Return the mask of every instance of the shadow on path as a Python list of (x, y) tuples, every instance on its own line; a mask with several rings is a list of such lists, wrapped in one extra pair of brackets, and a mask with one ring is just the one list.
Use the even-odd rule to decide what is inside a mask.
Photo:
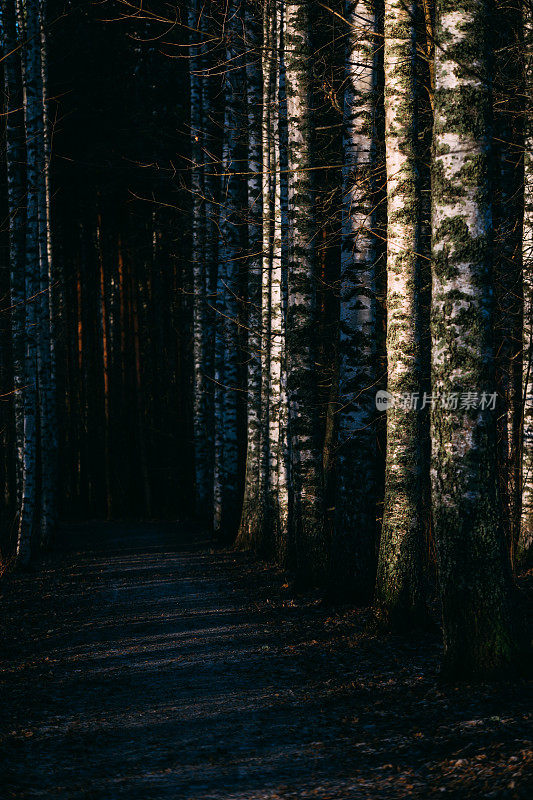
[(267, 800), (273, 798), (324, 798), (527, 797), (531, 765), (530, 696), (525, 686), (445, 689), (434, 679), (438, 645), (430, 638), (413, 642), (364, 634), (365, 612), (326, 609), (313, 595), (293, 599), (281, 573), (229, 551), (215, 550), (199, 532), (169, 524), (84, 524), (63, 529), (61, 551), (35, 574), (8, 576), (0, 586), (2, 645), (0, 672), (0, 798), (97, 798)]

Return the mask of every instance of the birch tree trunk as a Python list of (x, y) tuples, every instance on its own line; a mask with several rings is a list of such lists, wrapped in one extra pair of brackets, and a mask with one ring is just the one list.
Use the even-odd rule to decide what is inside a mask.
[(272, 545), (273, 553), (277, 555), (282, 548), (283, 533), (280, 528), (281, 523), (280, 508), (286, 490), (283, 485), (282, 452), (283, 433), (282, 426), (282, 384), (285, 329), (284, 318), (283, 287), (283, 272), (286, 267), (283, 263), (282, 244), (281, 176), (279, 78), (281, 14), (278, 0), (275, 1), (271, 14), (272, 18), (272, 47), (273, 51), (272, 94), (270, 118), (270, 137), (271, 162), (270, 166), (272, 182), (271, 200), (272, 206), (272, 255), (270, 279), (270, 338), (269, 415), (269, 496), (268, 505), (271, 522)]
[(110, 342), (109, 329), (113, 326), (110, 317), (110, 305), (107, 298), (104, 264), (104, 252), (102, 228), (102, 216), (98, 211), (96, 227), (96, 241), (98, 257), (99, 283), (98, 303), (99, 313), (99, 325), (101, 336), (102, 370), (104, 410), (104, 445), (103, 449), (104, 469), (104, 487), (106, 518), (110, 519), (112, 515), (111, 461), (110, 412)]
[(262, 251), (262, 85), (260, 37), (260, 24), (256, 16), (256, 10), (251, 2), (245, 4), (247, 108), (248, 136), (248, 158), (247, 162), (248, 180), (248, 287), (247, 410), (247, 448), (245, 485), (242, 514), (237, 542), (239, 547), (249, 548), (257, 544), (261, 514), (260, 501), (261, 405), (261, 285)]
[(208, 489), (207, 508), (212, 508), (213, 496), (214, 441), (215, 437), (214, 422), (214, 394), (215, 390), (214, 375), (215, 323), (214, 304), (216, 300), (217, 252), (218, 221), (217, 217), (215, 163), (211, 113), (212, 103), (210, 80), (211, 63), (210, 48), (210, 29), (208, 13), (209, 6), (205, 3), (200, 22), (202, 37), (202, 70), (201, 81), (202, 101), (201, 105), (202, 111), (203, 163), (205, 228), (204, 233), (205, 285), (206, 300), (204, 322), (205, 333), (204, 366), (205, 383), (207, 462), (207, 485)]
[(205, 343), (205, 225), (203, 173), (201, 64), (199, 38), (199, 19), (200, 9), (198, 0), (190, 0), (188, 23), (190, 40), (189, 67), (190, 74), (191, 176), (192, 206), (192, 258), (193, 280), (193, 413), (194, 435), (196, 503), (197, 514), (203, 515), (208, 506), (208, 457), (206, 415), (206, 393), (204, 369)]
[(349, 24), (346, 47), (343, 134), (344, 161), (343, 170), (342, 242), (340, 288), (339, 397), (336, 513), (331, 556), (331, 588), (334, 593), (351, 595), (362, 602), (368, 601), (373, 593), (376, 563), (376, 460), (375, 398), (377, 374), (376, 357), (377, 319), (376, 315), (375, 228), (374, 172), (376, 163), (376, 141), (377, 21), (373, 0), (347, 0), (344, 16)]
[(287, 104), (284, 53), (285, 27), (285, 0), (276, 0), (276, 37), (277, 63), (275, 76), (276, 88), (276, 106), (277, 122), (275, 132), (277, 174), (276, 200), (277, 218), (274, 228), (274, 233), (278, 240), (280, 267), (280, 298), (278, 330), (280, 368), (278, 466), (276, 500), (277, 498), (276, 527), (274, 544), (276, 560), (285, 567), (291, 566), (293, 551), (290, 535), (290, 473), (289, 414), (287, 383), (287, 319), (288, 297), (288, 177), (287, 148)]
[(215, 322), (214, 369), (214, 455), (213, 478), (213, 530), (216, 535), (221, 535), (223, 531), (223, 495), (225, 479), (224, 466), (224, 413), (225, 391), (224, 381), (225, 377), (225, 352), (223, 330), (224, 310), (224, 274), (219, 260), (216, 287), (216, 298), (214, 302), (216, 315)]
[(524, 165), (524, 213), (522, 239), (524, 315), (523, 320), (523, 381), (524, 413), (522, 443), (522, 504), (520, 530), (516, 553), (516, 564), (526, 565), (531, 562), (533, 551), (533, 110), (532, 106), (533, 88), (533, 12), (530, 0), (525, 0), (522, 7), (524, 31), (525, 73), (525, 94), (527, 106), (525, 110)]
[(287, 328), (287, 386), (289, 409), (292, 493), (291, 521), (296, 549), (298, 577), (304, 582), (320, 582), (325, 578), (327, 557), (324, 531), (322, 471), (321, 451), (318, 435), (317, 383), (314, 340), (315, 328), (316, 290), (314, 227), (314, 203), (312, 185), (312, 137), (310, 76), (311, 72), (310, 23), (309, 17), (312, 4), (307, 0), (287, 2), (284, 46), (288, 131), (288, 213), (289, 247)]
[[(28, 41), (28, 47), (36, 49), (35, 61), (38, 71), (34, 79), (38, 89), (38, 110), (37, 114), (38, 136), (38, 211), (39, 233), (39, 291), (38, 304), (39, 326), (38, 355), (38, 389), (40, 414), (39, 437), (41, 508), (40, 531), (40, 543), (43, 548), (49, 545), (56, 520), (57, 462), (57, 426), (55, 372), (53, 361), (53, 344), (51, 302), (51, 233), (49, 217), (50, 209), (50, 177), (47, 165), (47, 131), (45, 127), (45, 76), (42, 60), (45, 2), (40, 0), (37, 38)], [(28, 62), (28, 70), (33, 62), (31, 58)]]
[[(41, 0), (40, 38), (41, 74), (43, 109), (43, 136), (44, 158), (44, 172), (46, 207), (46, 244), (50, 290), (49, 306), (50, 310), (51, 354), (52, 382), (56, 385), (56, 353), (55, 348), (56, 344), (55, 337), (56, 330), (52, 289), (54, 281), (54, 273), (60, 271), (54, 269), (53, 257), (51, 212), (52, 204), (51, 197), (52, 189), (51, 182), (52, 132), (49, 119), (48, 100), (48, 42), (46, 21), (47, 9), (47, 0)], [(63, 287), (61, 285), (58, 290), (59, 299), (63, 291)]]
[(280, 121), (280, 77), (282, 8), (279, 0), (264, 4), (263, 93), (263, 122), (262, 129), (263, 151), (263, 245), (261, 366), (262, 370), (260, 493), (261, 514), (260, 533), (257, 545), (264, 554), (285, 561), (288, 515), (287, 453), (285, 445), (287, 441), (287, 405), (284, 373), (286, 304), (285, 300), (287, 260), (282, 241), (282, 191)]
[(275, 73), (274, 48), (273, 5), (271, 0), (265, 0), (263, 7), (262, 84), (262, 124), (261, 128), (262, 144), (262, 253), (261, 296), (261, 408), (259, 482), (259, 510), (258, 533), (255, 543), (255, 549), (263, 554), (272, 554), (272, 511), (269, 505), (271, 499), (269, 483), (270, 479), (269, 461), (270, 445), (270, 357), (271, 335), (271, 283), (273, 252), (273, 199), (275, 188), (275, 175), (273, 167), (272, 126), (272, 118), (274, 103), (274, 90), (273, 80)]
[(242, 193), (239, 159), (241, 154), (243, 77), (242, 72), (242, 21), (240, 0), (228, 2), (225, 25), (226, 47), (225, 104), (222, 156), (222, 184), (219, 223), (219, 276), (217, 284), (217, 344), (218, 370), (214, 376), (217, 381), (215, 419), (216, 431), (222, 419), (222, 438), (215, 461), (215, 493), (217, 508), (215, 515), (215, 528), (221, 535), (233, 537), (237, 530), (239, 514), (237, 399), (239, 387), (239, 340), (238, 333), (239, 263), (242, 247), (241, 233)]
[(387, 442), (384, 510), (378, 569), (377, 598), (381, 609), (394, 625), (406, 625), (423, 613), (422, 567), (424, 498), (422, 490), (423, 440), (419, 394), (421, 379), (420, 329), (418, 303), (420, 288), (419, 265), (420, 204), (417, 159), (416, 62), (415, 3), (402, 0), (385, 0), (385, 43), (384, 60), (385, 82), (385, 130), (387, 186), (387, 330), (388, 390), (394, 401), (387, 411)]
[[(491, 257), (492, 217), (489, 187), (490, 112), (491, 103), (487, 53), (491, 17), (489, 4), (484, 0), (452, 2), (437, 2), (435, 64), (436, 79), (432, 194), (433, 212), (432, 369), (434, 402), (432, 412), (432, 498), (444, 640), (444, 669), (448, 674), (481, 677), (496, 673), (514, 661), (518, 647), (514, 628), (511, 571), (503, 534), (497, 493), (495, 415), (490, 399), (494, 391), (492, 335), (492, 274)], [(468, 392), (476, 393), (479, 401), (468, 404), (461, 401)], [(454, 394), (459, 400), (457, 408), (449, 401)]]
[(17, 463), (15, 469), (17, 493), (17, 505), (21, 502), (23, 470), (24, 434), (24, 406), (23, 389), (25, 380), (24, 357), (25, 285), (24, 275), (25, 271), (25, 173), (24, 168), (25, 154), (22, 80), (21, 63), (16, 26), (15, 0), (7, 0), (1, 9), (4, 61), (4, 73), (6, 97), (6, 150), (9, 221), (11, 313), (11, 334), (12, 338), (14, 405), (16, 451)]
[(39, 59), (39, 0), (26, 0), (24, 11), (27, 43), (24, 71), (27, 174), (27, 194), (25, 268), (25, 346), (24, 369), (25, 380), (24, 397), (24, 439), (22, 500), (16, 550), (16, 563), (25, 567), (31, 558), (34, 517), (38, 512), (37, 503), (37, 427), (38, 417), (37, 364), (39, 343), (38, 338), (38, 294), (40, 287), (39, 220), (39, 183), (40, 179), (39, 144), (40, 123), (39, 118), (41, 103), (39, 79), (40, 68)]
[(509, 548), (514, 551), (520, 528), (520, 467), (522, 411), (522, 334), (523, 330), (521, 284), (522, 277), (521, 246), (522, 225), (521, 191), (523, 176), (520, 169), (522, 140), (520, 126), (524, 100), (514, 87), (519, 76), (517, 66), (519, 58), (517, 36), (519, 32), (520, 13), (514, 0), (496, 0), (495, 7), (498, 23), (493, 46), (495, 53), (493, 58), (495, 126), (494, 141), (494, 172), (495, 276), (495, 319), (496, 385), (498, 392), (498, 409), (499, 487), (507, 530)]
[(134, 360), (136, 427), (138, 442), (139, 464), (142, 477), (142, 483), (144, 499), (144, 512), (147, 518), (150, 518), (152, 505), (150, 479), (148, 468), (148, 463), (144, 411), (144, 398), (143, 371), (141, 361), (141, 350), (139, 317), (141, 312), (140, 294), (142, 283), (135, 275), (133, 265), (130, 274), (130, 291)]

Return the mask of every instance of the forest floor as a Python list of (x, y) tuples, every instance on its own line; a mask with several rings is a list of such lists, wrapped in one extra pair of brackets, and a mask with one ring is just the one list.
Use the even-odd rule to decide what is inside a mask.
[(403, 798), (531, 798), (533, 768), (530, 688), (526, 684), (447, 687), (438, 682), (439, 638), (428, 634), (412, 639), (372, 634), (367, 611), (330, 607), (313, 594), (295, 595), (282, 573), (239, 553), (218, 549), (191, 527), (171, 525), (84, 524), (63, 529), (59, 551), (34, 573), (6, 576), (0, 584), (1, 633), (0, 694), (0, 799), (10, 798), (228, 800)]

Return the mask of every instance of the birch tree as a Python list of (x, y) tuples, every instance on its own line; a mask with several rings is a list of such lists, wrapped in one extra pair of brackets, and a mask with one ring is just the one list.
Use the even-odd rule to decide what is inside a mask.
[[(57, 426), (53, 328), (52, 323), (51, 287), (52, 281), (50, 207), (50, 184), (48, 127), (45, 104), (47, 77), (42, 57), (45, 47), (45, 16), (46, 2), (40, 0), (38, 7), (38, 27), (35, 39), (28, 41), (28, 47), (36, 50), (35, 65), (38, 71), (34, 79), (37, 86), (37, 133), (38, 183), (39, 267), (39, 292), (37, 300), (38, 324), (38, 393), (40, 422), (39, 426), (40, 489), (41, 518), (40, 533), (40, 543), (43, 548), (49, 545), (56, 521), (57, 461)], [(28, 24), (28, 33), (33, 30), (33, 24)], [(34, 60), (29, 59), (28, 71)]]
[(525, 0), (522, 7), (524, 32), (525, 76), (526, 96), (524, 151), (524, 212), (522, 238), (524, 315), (523, 320), (523, 383), (524, 413), (522, 443), (522, 503), (520, 531), (516, 554), (517, 563), (527, 564), (531, 559), (533, 548), (533, 111), (532, 107), (533, 87), (533, 12), (530, 0)]
[(522, 417), (522, 312), (521, 284), (522, 274), (521, 253), (522, 177), (520, 168), (522, 143), (521, 122), (523, 98), (514, 90), (521, 71), (521, 60), (523, 56), (519, 51), (520, 12), (514, 0), (496, 0), (494, 10), (499, 22), (492, 41), (495, 53), (493, 58), (494, 156), (493, 184), (494, 188), (495, 311), (496, 385), (498, 393), (498, 430), (500, 491), (510, 550), (513, 550), (518, 537), (520, 513), (520, 437)]
[(272, 29), (269, 2), (265, 2), (263, 14), (262, 81), (262, 104), (263, 108), (262, 121), (262, 248), (261, 283), (260, 353), (261, 371), (260, 404), (261, 409), (259, 479), (259, 523), (255, 546), (256, 550), (260, 552), (268, 551), (268, 521), (267, 517), (268, 487), (268, 473), (269, 387), (270, 353), (270, 285), (271, 263), (271, 235), (272, 213), (271, 205), (272, 189), (270, 134), (271, 85), (272, 71)]
[(271, 529), (271, 517), (269, 485), (270, 473), (269, 469), (270, 393), (271, 297), (273, 210), (273, 201), (275, 182), (275, 173), (273, 167), (273, 150), (271, 145), (272, 129), (271, 119), (274, 100), (273, 77), (275, 73), (274, 48), (273, 3), (267, 0), (263, 4), (262, 90), (262, 262), (261, 285), (261, 414), (259, 487), (260, 525), (256, 548), (263, 553), (272, 554)]
[[(245, 484), (242, 514), (237, 542), (240, 547), (248, 548), (257, 545), (261, 514), (260, 484), (261, 448), (261, 310), (262, 240), (262, 116), (261, 21), (257, 17), (257, 6), (248, 1), (245, 5), (247, 116), (248, 157), (247, 162), (248, 264), (247, 329), (247, 450)], [(264, 1), (263, 8), (268, 6)]]
[(393, 400), (387, 411), (387, 442), (384, 509), (381, 537), (377, 587), (377, 598), (382, 609), (395, 624), (404, 624), (422, 612), (422, 550), (424, 499), (422, 489), (423, 435), (420, 416), (420, 331), (418, 306), (420, 289), (419, 268), (420, 207), (417, 159), (416, 88), (416, 5), (402, 0), (385, 0), (385, 43), (384, 60), (385, 82), (385, 130), (387, 185), (387, 334), (388, 390)]
[(264, 554), (275, 555), (281, 534), (280, 504), (285, 496), (283, 482), (281, 444), (283, 433), (281, 427), (282, 395), (282, 360), (284, 336), (284, 312), (282, 300), (282, 274), (283, 270), (281, 236), (281, 194), (279, 120), (279, 107), (280, 9), (277, 2), (264, 2), (263, 7), (262, 91), (262, 119), (261, 130), (262, 152), (262, 177), (261, 186), (262, 208), (262, 259), (260, 281), (260, 337), (258, 342), (260, 349), (260, 381), (259, 385), (260, 403), (257, 508), (257, 526), (253, 542), (254, 547)]
[(15, 0), (7, 0), (1, 10), (4, 62), (4, 73), (6, 97), (6, 151), (9, 219), (11, 312), (11, 329), (13, 360), (13, 378), (16, 454), (17, 461), (15, 469), (17, 492), (17, 504), (21, 503), (24, 443), (24, 405), (23, 398), (24, 376), (25, 270), (25, 216), (24, 211), (25, 189), (25, 152), (21, 62), (16, 25)]
[(322, 460), (318, 432), (317, 384), (314, 340), (316, 299), (315, 270), (314, 211), (312, 181), (312, 156), (310, 11), (312, 4), (307, 0), (287, 1), (284, 46), (284, 56), (286, 84), (288, 136), (288, 234), (289, 238), (287, 340), (287, 390), (288, 394), (291, 462), (291, 521), (296, 550), (298, 574), (303, 581), (322, 581), (325, 575), (327, 554), (324, 532), (322, 470)]
[(275, 78), (276, 106), (277, 121), (275, 126), (276, 174), (277, 178), (276, 201), (277, 220), (274, 227), (274, 233), (278, 240), (280, 267), (280, 290), (279, 323), (275, 323), (279, 338), (280, 377), (279, 382), (279, 435), (278, 446), (276, 527), (274, 545), (276, 557), (279, 563), (287, 567), (292, 565), (293, 550), (290, 526), (291, 478), (290, 465), (289, 410), (287, 386), (287, 319), (288, 297), (288, 135), (286, 81), (284, 51), (286, 16), (285, 0), (276, 0), (275, 12), (276, 20), (276, 36), (277, 66)]
[(270, 314), (268, 443), (269, 457), (268, 476), (269, 496), (268, 505), (271, 524), (273, 554), (282, 561), (286, 560), (288, 512), (288, 492), (286, 463), (287, 453), (284, 446), (288, 415), (286, 411), (287, 398), (284, 390), (286, 322), (285, 318), (284, 287), (287, 269), (286, 254), (283, 247), (282, 170), (282, 111), (280, 75), (283, 15), (281, 0), (275, 0), (271, 13), (273, 62), (269, 138), (270, 145), (271, 203), (272, 209), (270, 291), (269, 304)]
[(213, 130), (211, 111), (213, 101), (211, 87), (212, 52), (213, 46), (211, 42), (210, 18), (207, 13), (209, 6), (205, 3), (200, 21), (202, 40), (201, 52), (202, 56), (201, 93), (203, 159), (204, 225), (205, 294), (206, 302), (203, 324), (205, 333), (203, 358), (204, 362), (205, 386), (206, 445), (207, 451), (206, 461), (207, 471), (207, 508), (212, 508), (213, 496), (214, 439), (214, 379), (215, 317), (213, 305), (216, 301), (217, 249), (218, 224), (216, 207), (217, 188)]
[(365, 602), (371, 597), (374, 585), (376, 554), (376, 445), (375, 412), (377, 329), (376, 306), (376, 269), (374, 172), (376, 167), (377, 18), (373, 0), (348, 0), (344, 13), (348, 24), (345, 60), (345, 81), (343, 123), (343, 174), (342, 243), (340, 289), (340, 342), (337, 478), (338, 482), (334, 533), (331, 557), (331, 584), (333, 590), (348, 593)]
[(238, 526), (239, 503), (238, 463), (237, 400), (239, 385), (239, 341), (238, 336), (239, 260), (242, 248), (241, 229), (242, 222), (243, 194), (239, 172), (243, 119), (242, 101), (244, 88), (242, 62), (242, 5), (240, 0), (231, 0), (227, 7), (225, 23), (226, 55), (224, 110), (224, 122), (222, 156), (221, 196), (220, 200), (217, 296), (217, 334), (215, 380), (217, 385), (215, 397), (215, 529), (226, 535), (234, 535)]
[[(517, 656), (517, 642), (514, 627), (510, 563), (506, 555), (497, 491), (495, 436), (495, 414), (490, 399), (494, 389), (492, 334), (492, 280), (491, 257), (492, 216), (489, 188), (490, 118), (491, 99), (488, 66), (488, 39), (491, 22), (490, 5), (483, 0), (452, 2), (439, 0), (436, 14), (434, 153), (432, 184), (433, 244), (432, 333), (432, 389), (435, 399), (432, 411), (432, 498), (444, 640), (444, 669), (451, 675), (487, 676), (507, 667)], [(476, 402), (455, 403), (454, 398), (468, 397)]]
[(38, 295), (40, 287), (39, 216), (40, 147), (39, 142), (40, 124), (39, 119), (41, 104), (39, 77), (40, 73), (39, 52), (39, 0), (25, 0), (25, 30), (27, 41), (23, 73), (24, 77), (25, 99), (24, 107), (26, 136), (27, 182), (25, 268), (25, 283), (24, 378), (24, 427), (22, 495), (16, 551), (16, 562), (25, 567), (29, 562), (31, 555), (34, 521), (37, 505), (37, 434), (38, 412), (37, 362), (39, 342), (38, 335)]
[(208, 455), (206, 417), (205, 354), (205, 294), (206, 290), (205, 259), (205, 229), (202, 130), (202, 100), (201, 67), (199, 36), (199, 19), (200, 9), (198, 0), (190, 0), (188, 21), (191, 50), (189, 57), (190, 85), (191, 165), (192, 217), (193, 314), (193, 359), (194, 363), (193, 402), (195, 457), (196, 508), (200, 515), (206, 512), (208, 496)]

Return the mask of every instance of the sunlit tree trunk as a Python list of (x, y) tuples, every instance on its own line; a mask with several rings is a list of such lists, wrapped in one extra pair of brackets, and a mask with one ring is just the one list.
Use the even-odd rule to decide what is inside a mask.
[(533, 110), (532, 106), (533, 88), (533, 13), (531, 3), (526, 1), (523, 6), (526, 101), (524, 151), (524, 212), (522, 240), (524, 312), (523, 323), (523, 379), (524, 413), (522, 447), (522, 505), (520, 531), (516, 553), (517, 564), (525, 564), (531, 561), (533, 550)]
[(373, 591), (376, 563), (376, 461), (375, 398), (377, 374), (376, 361), (376, 266), (374, 169), (376, 162), (376, 85), (377, 77), (376, 14), (372, 0), (348, 0), (344, 14), (349, 24), (345, 59), (343, 200), (342, 217), (342, 244), (340, 290), (340, 342), (337, 477), (338, 483), (334, 532), (331, 557), (331, 589), (336, 593), (352, 595), (361, 601), (368, 601)]
[(284, 44), (288, 131), (288, 217), (289, 239), (287, 336), (287, 388), (289, 401), (292, 498), (291, 518), (297, 555), (297, 568), (300, 579), (306, 582), (323, 581), (326, 569), (326, 544), (324, 534), (322, 464), (318, 422), (315, 329), (316, 292), (314, 229), (314, 203), (312, 185), (312, 155), (310, 19), (311, 3), (307, 0), (286, 3), (286, 18)]
[(378, 568), (377, 599), (381, 609), (393, 624), (406, 625), (423, 611), (422, 568), (424, 499), (422, 489), (423, 443), (420, 406), (421, 366), (419, 309), (420, 277), (419, 273), (420, 203), (417, 161), (416, 64), (415, 3), (402, 0), (385, 0), (385, 41), (384, 60), (385, 82), (385, 130), (387, 185), (387, 333), (388, 389), (394, 401), (387, 411), (387, 442), (384, 509)]
[(283, 560), (285, 556), (288, 514), (287, 454), (285, 445), (287, 441), (287, 404), (285, 386), (285, 321), (286, 255), (282, 243), (282, 192), (280, 118), (280, 39), (282, 19), (281, 3), (276, 1), (264, 5), (263, 90), (263, 121), (262, 130), (263, 152), (263, 253), (261, 362), (262, 372), (260, 491), (260, 531), (256, 545), (262, 552)]
[(276, 178), (277, 182), (275, 195), (276, 213), (274, 228), (274, 236), (278, 238), (280, 298), (278, 320), (275, 324), (279, 338), (279, 424), (276, 505), (276, 527), (274, 539), (275, 556), (280, 564), (290, 567), (292, 555), (290, 532), (290, 460), (289, 437), (289, 412), (287, 386), (287, 352), (288, 258), (288, 181), (287, 158), (287, 109), (284, 54), (285, 16), (285, 0), (276, 0), (276, 68), (275, 75), (276, 109), (275, 143), (276, 157)]
[(282, 274), (285, 267), (282, 260), (280, 139), (279, 88), (279, 47), (280, 43), (279, 28), (281, 21), (278, 7), (279, 3), (275, 2), (271, 12), (272, 20), (272, 43), (273, 55), (272, 94), (270, 117), (270, 137), (272, 189), (271, 193), (272, 215), (272, 255), (270, 279), (270, 364), (269, 387), (269, 460), (268, 474), (269, 495), (268, 506), (271, 520), (272, 550), (276, 553), (281, 535), (280, 526), (280, 491), (284, 492), (281, 482), (284, 473), (281, 468), (283, 431), (281, 427), (282, 401), (282, 382), (285, 328), (282, 289), (283, 285)]
[[(511, 573), (497, 495), (495, 415), (490, 399), (495, 390), (492, 339), (492, 273), (491, 258), (492, 216), (489, 189), (490, 114), (491, 103), (488, 67), (488, 34), (492, 20), (489, 2), (437, 2), (435, 62), (436, 77), (432, 195), (433, 211), (432, 366), (434, 404), (432, 411), (432, 498), (444, 640), (444, 668), (450, 675), (488, 676), (506, 667), (516, 656), (517, 646), (514, 632)], [(478, 401), (465, 407), (461, 402), (461, 394), (475, 392)], [(447, 406), (454, 392), (459, 399), (457, 408)]]
[(274, 77), (276, 69), (274, 45), (274, 18), (272, 1), (266, 0), (263, 6), (262, 86), (262, 221), (262, 262), (261, 285), (261, 416), (260, 439), (259, 490), (259, 524), (255, 547), (261, 553), (270, 554), (272, 550), (272, 510), (269, 505), (271, 498), (269, 482), (270, 478), (269, 460), (270, 450), (270, 358), (271, 336), (271, 284), (273, 253), (273, 233), (274, 217), (273, 200), (275, 188), (275, 177), (272, 142), (272, 118), (274, 106)]

